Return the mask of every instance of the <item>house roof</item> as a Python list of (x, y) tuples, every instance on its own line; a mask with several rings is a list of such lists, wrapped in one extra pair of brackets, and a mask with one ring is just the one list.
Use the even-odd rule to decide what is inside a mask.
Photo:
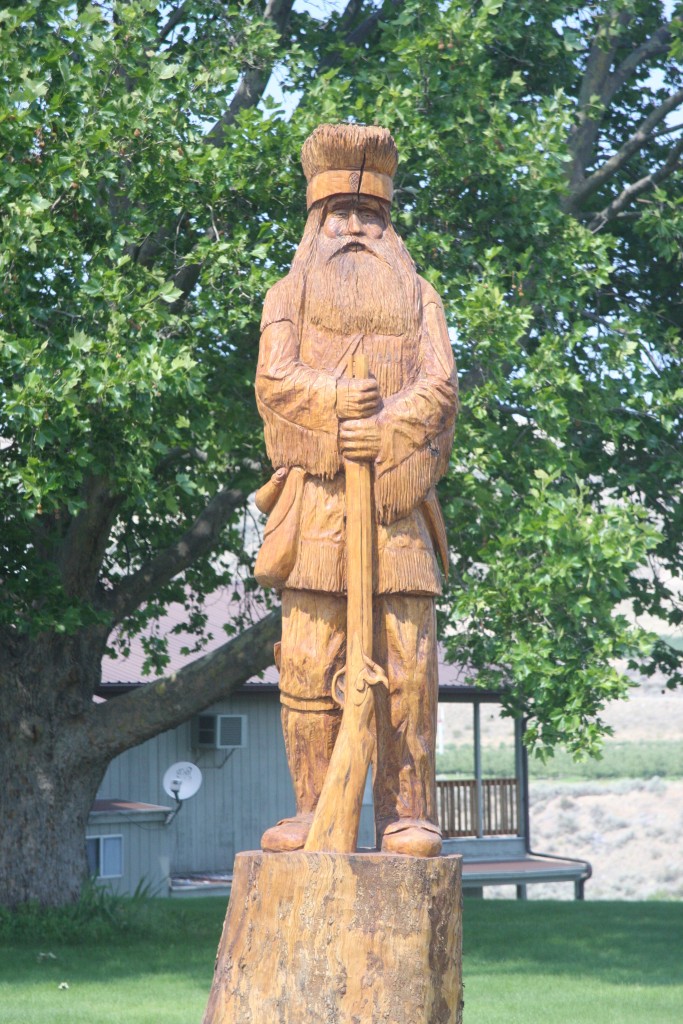
[(158, 812), (166, 813), (172, 809), (166, 806), (139, 802), (115, 799), (98, 799), (94, 801), (90, 814), (104, 814), (119, 813), (128, 814)]
[[(102, 681), (96, 693), (101, 697), (115, 696), (147, 684), (157, 678), (154, 674), (143, 674), (145, 658), (143, 639), (145, 635), (157, 634), (166, 636), (170, 661), (164, 674), (174, 673), (199, 656), (209, 653), (224, 644), (228, 637), (223, 625), (230, 619), (229, 610), (232, 604), (231, 591), (219, 590), (205, 598), (203, 609), (207, 617), (205, 644), (200, 651), (187, 652), (196, 646), (197, 637), (182, 631), (174, 632), (186, 619), (187, 613), (181, 604), (171, 604), (165, 615), (159, 618), (153, 627), (131, 641), (129, 656), (105, 656), (102, 665)], [(487, 702), (494, 702), (500, 699), (496, 692), (471, 685), (467, 681), (474, 673), (466, 666), (446, 663), (441, 647), (439, 653), (439, 700), (447, 702), (466, 701), (475, 698)], [(253, 677), (237, 689), (236, 693), (273, 694), (277, 692), (278, 672), (273, 664), (261, 674)]]

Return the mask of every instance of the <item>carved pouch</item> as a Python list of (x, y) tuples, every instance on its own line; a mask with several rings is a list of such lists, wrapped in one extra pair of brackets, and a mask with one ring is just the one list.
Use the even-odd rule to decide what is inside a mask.
[(283, 588), (294, 566), (298, 547), (301, 508), (306, 472), (300, 467), (291, 467), (283, 486), (266, 524), (263, 542), (255, 563), (254, 576), (261, 586), (278, 590)]

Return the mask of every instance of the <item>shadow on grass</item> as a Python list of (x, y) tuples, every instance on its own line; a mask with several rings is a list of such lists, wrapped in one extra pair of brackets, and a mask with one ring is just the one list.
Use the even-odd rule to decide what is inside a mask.
[(184, 978), (208, 992), (226, 907), (225, 898), (205, 898), (193, 900), (151, 900), (139, 909), (139, 916), (130, 930), (113, 931), (105, 937), (94, 940), (91, 936), (62, 943), (53, 935), (49, 938), (41, 937), (40, 922), (36, 921), (35, 935), (24, 935), (18, 940), (0, 943), (0, 981), (21, 984), (68, 976), (70, 983), (110, 984), (117, 981), (171, 974)]
[(498, 975), (538, 974), (584, 976), (609, 984), (649, 985), (662, 986), (683, 984), (680, 952), (683, 947), (683, 903), (578, 902), (466, 900), (464, 911), (464, 968), (470, 976), (493, 971)]

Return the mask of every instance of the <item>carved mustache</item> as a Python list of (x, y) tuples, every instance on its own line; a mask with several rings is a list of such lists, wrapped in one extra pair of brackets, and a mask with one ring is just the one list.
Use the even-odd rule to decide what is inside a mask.
[(364, 242), (354, 240), (343, 244), (332, 253), (327, 259), (328, 263), (333, 261), (335, 257), (349, 255), (347, 254), (362, 252), (370, 254), (388, 266), (392, 266), (390, 260), (383, 254), (370, 245)]
[(334, 251), (329, 258), (330, 260), (337, 256), (353, 252), (364, 251), (376, 256), (378, 255), (373, 248), (369, 246), (364, 242), (353, 240), (355, 241), (346, 242)]

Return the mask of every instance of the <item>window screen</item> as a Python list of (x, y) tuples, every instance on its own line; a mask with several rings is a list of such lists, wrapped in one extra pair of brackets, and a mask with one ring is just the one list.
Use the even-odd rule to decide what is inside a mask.
[(234, 716), (222, 715), (218, 717), (219, 727), (219, 745), (221, 748), (234, 747), (240, 747), (244, 746), (244, 731), (243, 727), (244, 721), (243, 716)]

